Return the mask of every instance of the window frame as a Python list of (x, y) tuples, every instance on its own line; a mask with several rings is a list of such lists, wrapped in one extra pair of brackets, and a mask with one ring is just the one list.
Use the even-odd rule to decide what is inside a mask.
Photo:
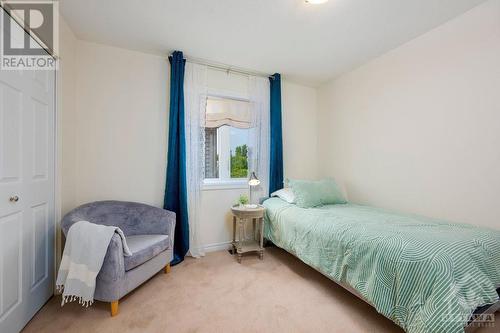
[[(202, 184), (202, 190), (215, 190), (238, 189), (248, 189), (248, 178), (233, 178), (235, 179), (228, 178), (204, 178)], [(246, 94), (240, 93), (233, 91), (217, 89), (208, 89), (206, 97), (208, 98), (211, 97), (236, 100), (251, 103), (249, 96)], [(223, 174), (221, 171), (222, 164), (230, 167), (230, 155), (228, 161), (222, 163), (219, 155), (219, 177)], [(217, 143), (218, 147), (221, 143), (221, 139), (220, 141), (218, 137)], [(229, 175), (230, 177), (230, 170)]]

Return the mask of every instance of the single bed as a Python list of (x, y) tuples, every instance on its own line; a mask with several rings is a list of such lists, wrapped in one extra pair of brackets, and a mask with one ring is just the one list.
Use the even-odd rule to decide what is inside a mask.
[(480, 307), (487, 305), (482, 311), (490, 312), (498, 309), (500, 280), (500, 231), (463, 224), (451, 223), (420, 216), (396, 213), (372, 207), (352, 204), (328, 205), (315, 208), (301, 208), (277, 198), (269, 198), (262, 203), (266, 207), (265, 226), (265, 238), (282, 248), (371, 304), (379, 312), (410, 333), (429, 332), (463, 332), (473, 312)]

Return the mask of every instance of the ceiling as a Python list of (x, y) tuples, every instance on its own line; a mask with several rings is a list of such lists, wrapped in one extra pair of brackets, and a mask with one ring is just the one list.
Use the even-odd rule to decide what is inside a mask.
[(333, 0), (321, 5), (308, 5), (302, 0), (81, 0), (60, 0), (60, 6), (63, 16), (79, 39), (150, 53), (166, 55), (174, 50), (182, 50), (186, 56), (267, 73), (281, 72), (286, 78), (302, 83), (315, 86), (358, 66), (412, 39), (483, 2), (485, 0)]

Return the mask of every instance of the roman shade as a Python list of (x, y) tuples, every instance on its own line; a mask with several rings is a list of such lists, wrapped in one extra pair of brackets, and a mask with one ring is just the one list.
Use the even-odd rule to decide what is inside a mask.
[(223, 98), (209, 97), (207, 99), (206, 109), (205, 126), (207, 128), (217, 128), (226, 125), (242, 129), (247, 129), (253, 127), (251, 105), (248, 101), (244, 101), (240, 100)]

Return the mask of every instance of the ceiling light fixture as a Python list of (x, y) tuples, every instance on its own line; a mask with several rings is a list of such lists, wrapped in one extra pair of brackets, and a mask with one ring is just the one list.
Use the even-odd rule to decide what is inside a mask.
[(310, 4), (321, 4), (326, 2), (329, 0), (305, 0), (305, 3)]

